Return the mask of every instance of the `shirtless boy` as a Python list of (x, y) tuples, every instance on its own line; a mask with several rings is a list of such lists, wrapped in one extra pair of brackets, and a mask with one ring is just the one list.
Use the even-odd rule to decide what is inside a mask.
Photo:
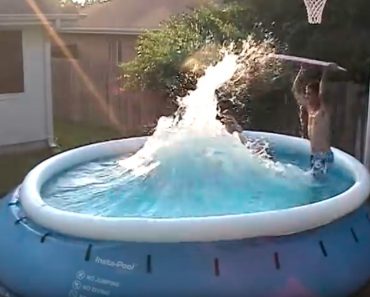
[(233, 103), (229, 100), (220, 100), (217, 105), (217, 118), (224, 126), (228, 133), (232, 134), (237, 133), (238, 138), (240, 139), (241, 143), (246, 144), (247, 144), (247, 138), (242, 134), (243, 130), (243, 129), (236, 120), (232, 114)]
[(333, 71), (338, 69), (337, 64), (331, 64), (324, 68), (321, 81), (315, 81), (307, 82), (304, 77), (305, 75), (305, 71), (302, 66), (294, 82), (292, 90), (297, 101), (301, 108), (301, 121), (304, 127), (307, 127), (307, 134), (304, 132), (309, 138), (311, 146), (311, 154), (310, 163), (312, 172), (315, 177), (326, 174), (328, 168), (334, 161), (334, 156), (331, 147), (331, 107), (328, 101), (328, 90), (327, 81), (329, 71)]
[(258, 141), (252, 141), (247, 138), (243, 133), (243, 128), (239, 124), (232, 114), (233, 104), (231, 101), (226, 99), (227, 100), (220, 100), (217, 105), (217, 118), (224, 126), (227, 132), (231, 134), (236, 136), (240, 141), (240, 142), (251, 150), (253, 154), (257, 155), (264, 159), (274, 160), (273, 155), (271, 151), (265, 144)]

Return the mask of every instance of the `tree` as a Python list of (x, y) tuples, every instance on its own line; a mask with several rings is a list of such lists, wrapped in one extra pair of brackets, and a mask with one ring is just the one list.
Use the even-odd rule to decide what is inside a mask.
[[(335, 106), (335, 113), (333, 121), (333, 145), (344, 148), (347, 152), (354, 153), (354, 141), (349, 140), (356, 135), (358, 123), (356, 118), (361, 115), (362, 121), (366, 121), (366, 115), (362, 109), (366, 108), (370, 63), (370, 42), (367, 36), (370, 29), (370, 20), (368, 16), (370, 5), (369, 0), (328, 0), (324, 10), (322, 23), (318, 25), (308, 24), (305, 6), (303, 0), (225, 0), (226, 2), (240, 5), (246, 9), (252, 10), (257, 19), (267, 30), (272, 32), (279, 40), (287, 45), (287, 53), (289, 54), (314, 58), (336, 62), (349, 70), (346, 75), (339, 75), (333, 79), (340, 80), (347, 80), (356, 84), (333, 84), (333, 91), (342, 90), (340, 94), (334, 94), (335, 98), (348, 99), (345, 104), (340, 103)], [(269, 95), (264, 102), (258, 101), (257, 108), (274, 105), (274, 101)], [(264, 115), (260, 119), (264, 120), (266, 113), (255, 110), (254, 115)], [(351, 136), (348, 141), (342, 136), (347, 134)], [(352, 92), (347, 94), (348, 98), (343, 95), (346, 91)], [(343, 92), (345, 86), (352, 85)], [(289, 88), (283, 93), (288, 94)]]
[[(188, 87), (192, 87), (196, 81), (197, 73), (189, 71), (189, 67), (194, 67), (196, 62), (208, 63), (216, 58), (220, 45), (236, 40), (240, 39), (245, 36), (246, 31), (242, 26), (238, 26), (230, 20), (243, 14), (244, 11), (235, 6), (231, 6), (224, 10), (212, 6), (195, 10), (190, 13), (185, 13), (173, 17), (168, 21), (161, 24), (160, 30), (148, 32), (139, 37), (138, 44), (136, 48), (137, 56), (133, 61), (123, 65), (122, 69), (125, 75), (125, 87), (135, 88), (166, 89), (171, 97), (182, 94)], [(250, 21), (249, 28), (253, 26), (254, 21)], [(251, 16), (246, 18), (252, 20)]]
[(303, 0), (225, 0), (225, 2), (232, 3), (236, 3), (253, 12), (257, 19), (267, 30), (272, 32), (281, 41), (287, 44), (289, 54), (304, 56), (336, 62), (350, 70), (350, 79), (356, 80), (364, 83), (368, 81), (368, 71), (370, 59), (370, 42), (366, 36), (370, 29), (370, 20), (368, 17), (368, 12), (370, 8), (370, 2), (366, 0), (333, 0), (327, 1), (324, 11), (322, 24), (318, 25), (310, 25), (307, 21), (306, 10)]
[(64, 6), (72, 5), (75, 6), (83, 6), (90, 5), (98, 3), (102, 3), (107, 2), (112, 0), (60, 0), (61, 4)]
[[(261, 44), (267, 40), (272, 40), (263, 27), (257, 22), (255, 17), (250, 10), (237, 5), (229, 5), (225, 7), (220, 7), (211, 5), (172, 17), (169, 21), (162, 23), (159, 30), (147, 32), (139, 37), (136, 49), (137, 57), (131, 62), (122, 65), (122, 71), (124, 75), (124, 85), (126, 89), (148, 89), (165, 90), (172, 101), (179, 96), (184, 96), (187, 92), (195, 87), (197, 80), (207, 65), (219, 61), (220, 55), (220, 48), (235, 42), (235, 51), (240, 50), (243, 40), (252, 35), (256, 45)], [(253, 85), (245, 86), (240, 81), (233, 87), (220, 89), (218, 93), (219, 97), (235, 98), (239, 105), (240, 118), (245, 119), (245, 114), (242, 115), (241, 111), (245, 112), (250, 98), (257, 98), (261, 89), (265, 90), (274, 87), (279, 81), (272, 82), (277, 73), (276, 67), (270, 67), (267, 72), (260, 71), (261, 76), (256, 75)], [(257, 65), (247, 65), (252, 69)], [(280, 43), (273, 46), (281, 47)]]

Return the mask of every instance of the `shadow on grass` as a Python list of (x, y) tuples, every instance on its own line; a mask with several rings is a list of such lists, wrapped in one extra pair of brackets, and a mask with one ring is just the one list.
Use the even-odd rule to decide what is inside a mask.
[(0, 155), (0, 197), (3, 197), (9, 192), (22, 182), (24, 178), (31, 169), (46, 159), (54, 155), (67, 150), (84, 145), (107, 140), (117, 139), (122, 137), (120, 133), (108, 127), (100, 127), (55, 121), (55, 136), (58, 147), (54, 149), (49, 148), (40, 150), (20, 153), (9, 153)]
[[(122, 138), (121, 134), (113, 129), (104, 127), (99, 127), (61, 122), (55, 122), (55, 130), (56, 140), (59, 147), (56, 149), (47, 149), (25, 153), (0, 155), (0, 198), (20, 184), (28, 172), (39, 163), (53, 155), (73, 148), (92, 143), (108, 140)], [(370, 283), (356, 294), (350, 297), (370, 297)], [(126, 135), (127, 137), (131, 135)]]

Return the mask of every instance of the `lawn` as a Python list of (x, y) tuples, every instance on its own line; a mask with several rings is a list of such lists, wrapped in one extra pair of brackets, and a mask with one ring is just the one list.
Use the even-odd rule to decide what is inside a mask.
[[(29, 153), (0, 155), (0, 166), (1, 170), (0, 175), (0, 197), (18, 185), (29, 171), (40, 162), (53, 155), (63, 151), (83, 145), (101, 141), (120, 138), (120, 134), (113, 129), (102, 127), (97, 127), (71, 123), (55, 122), (55, 133), (57, 140), (58, 148), (36, 151)], [(370, 297), (370, 283), (369, 286), (357, 294), (351, 297)]]
[(56, 121), (55, 124), (55, 135), (58, 148), (52, 149), (46, 149), (24, 153), (20, 153), (0, 155), (0, 196), (2, 196), (21, 183), (26, 174), (35, 166), (44, 160), (53, 155), (66, 150), (83, 145), (106, 140), (115, 139), (120, 137), (119, 133), (113, 129), (106, 127), (97, 127), (79, 124), (68, 123)]

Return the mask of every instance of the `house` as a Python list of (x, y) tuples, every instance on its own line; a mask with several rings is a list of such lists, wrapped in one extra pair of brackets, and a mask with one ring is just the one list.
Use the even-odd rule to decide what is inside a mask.
[(167, 20), (172, 16), (198, 6), (205, 2), (204, 0), (184, 0), (180, 1), (166, 0), (127, 0), (123, 1), (115, 0), (99, 3), (80, 8), (80, 13), (85, 16), (72, 25), (62, 26), (59, 31), (69, 47), (81, 58), (98, 63), (112, 63), (116, 66), (119, 63), (128, 61), (135, 57), (135, 46), (138, 35), (148, 30), (158, 29), (161, 22)]
[(65, 22), (70, 22), (78, 18), (78, 14), (74, 12), (63, 12), (59, 6), (58, 1), (40, 0), (1, 0), (0, 5), (0, 152), (11, 151), (18, 149), (23, 149), (44, 147), (53, 144), (53, 125), (52, 100), (50, 43), (46, 28), (48, 26), (52, 27)]
[[(79, 123), (84, 122), (105, 125), (120, 126), (125, 134), (131, 134), (140, 133), (140, 127), (151, 125), (163, 111), (166, 100), (163, 96), (155, 93), (130, 93), (120, 90), (121, 84), (117, 79), (120, 75), (118, 65), (131, 60), (136, 56), (135, 47), (138, 36), (145, 31), (157, 29), (162, 21), (168, 20), (171, 16), (201, 5), (203, 0), (123, 0), (113, 0), (108, 2), (100, 3), (80, 8), (80, 12), (84, 17), (73, 25), (67, 25), (60, 27), (59, 32), (70, 54), (68, 59), (58, 45), (53, 48), (53, 73), (55, 85), (54, 99), (55, 103), (55, 113), (57, 117)], [(71, 58), (76, 60), (71, 62)]]

